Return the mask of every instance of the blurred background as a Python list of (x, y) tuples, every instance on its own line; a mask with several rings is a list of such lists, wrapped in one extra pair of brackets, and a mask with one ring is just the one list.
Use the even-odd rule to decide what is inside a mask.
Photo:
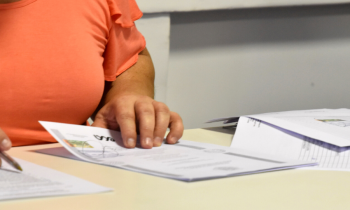
[(156, 99), (166, 103), (172, 110), (177, 112), (182, 116), (186, 129), (204, 127), (213, 127), (222, 123), (206, 124), (205, 121), (215, 118), (269, 112), (303, 109), (332, 108), (350, 108), (349, 88), (350, 74), (350, 4), (350, 0), (268, 0), (167, 0), (137, 0), (139, 5), (144, 14), (143, 18), (136, 22), (138, 29), (144, 34), (156, 68)]

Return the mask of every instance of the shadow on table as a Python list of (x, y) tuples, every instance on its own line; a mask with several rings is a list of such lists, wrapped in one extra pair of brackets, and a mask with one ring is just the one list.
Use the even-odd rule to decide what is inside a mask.
[(234, 135), (236, 130), (236, 125), (232, 125), (234, 126), (215, 127), (203, 128), (203, 129), (212, 131), (219, 132), (223, 133), (230, 134)]

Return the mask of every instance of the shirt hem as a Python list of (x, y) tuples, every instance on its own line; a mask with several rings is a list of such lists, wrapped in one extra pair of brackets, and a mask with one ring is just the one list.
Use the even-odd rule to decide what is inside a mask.
[(19, 0), (21, 1), (11, 3), (1, 4), (0, 5), (0, 10), (13, 9), (14, 9), (26, 6), (38, 0)]
[[(113, 81), (121, 74), (128, 70), (130, 68), (137, 63), (139, 57), (139, 53), (143, 51), (146, 47), (146, 41), (144, 37), (142, 35), (143, 41), (142, 47), (138, 50), (136, 54), (134, 54), (132, 58), (128, 61), (130, 62), (124, 63), (124, 64), (126, 67), (118, 71), (117, 72), (115, 75), (105, 75), (105, 80), (108, 81), (112, 82)], [(130, 64), (127, 64), (128, 63)]]

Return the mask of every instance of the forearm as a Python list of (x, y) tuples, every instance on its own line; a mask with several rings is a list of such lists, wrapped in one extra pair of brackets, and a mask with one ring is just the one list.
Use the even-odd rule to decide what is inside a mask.
[(133, 94), (147, 96), (154, 98), (154, 82), (155, 74), (153, 64), (149, 53), (147, 49), (145, 49), (139, 54), (139, 58), (136, 64), (117, 77), (115, 81), (111, 82), (106, 82), (105, 92), (102, 104), (103, 105), (109, 102), (112, 98), (120, 96), (125, 95)]

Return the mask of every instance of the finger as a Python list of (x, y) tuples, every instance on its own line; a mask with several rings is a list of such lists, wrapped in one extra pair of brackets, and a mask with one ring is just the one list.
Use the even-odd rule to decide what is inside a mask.
[(117, 119), (110, 120), (103, 117), (95, 117), (95, 120), (91, 126), (96, 127), (104, 128), (114, 130), (119, 130), (119, 125), (116, 120)]
[(118, 106), (116, 107), (114, 112), (116, 117), (116, 120), (119, 125), (124, 145), (128, 148), (134, 148), (136, 145), (137, 134), (136, 131), (136, 123), (134, 106), (133, 102), (127, 103), (129, 102), (124, 102), (126, 103), (118, 103)]
[[(4, 151), (9, 150), (12, 146), (12, 144), (9, 138), (6, 134), (1, 128), (0, 131), (0, 151)], [(0, 158), (0, 167), (2, 164), (2, 162)]]
[(9, 150), (12, 146), (12, 144), (9, 138), (6, 134), (1, 128), (0, 130), (0, 149), (1, 151), (5, 151)]
[(153, 103), (155, 111), (155, 127), (153, 136), (154, 136), (153, 142), (153, 146), (157, 146), (155, 147), (161, 146), (167, 129), (169, 125), (170, 117), (170, 111), (168, 107), (163, 103), (154, 101)]
[(92, 125), (90, 126), (104, 128), (108, 128), (108, 124), (106, 120), (105, 121), (104, 117), (101, 116), (99, 117), (96, 115), (95, 119)]
[(93, 123), (91, 126), (95, 127), (99, 127), (108, 129), (117, 130), (119, 129), (119, 126), (116, 120), (116, 116), (114, 115), (114, 111), (112, 106), (108, 106), (110, 107), (103, 107), (96, 115)]
[(146, 149), (152, 148), (153, 146), (153, 135), (155, 124), (155, 113), (154, 109), (153, 104), (148, 101), (144, 100), (135, 103), (135, 109), (136, 117), (138, 121), (140, 136), (140, 142), (142, 147)]
[(182, 137), (184, 128), (183, 123), (181, 118), (177, 113), (173, 112), (171, 112), (170, 117), (170, 126), (169, 124), (170, 131), (166, 139), (166, 142), (170, 144), (174, 144)]

